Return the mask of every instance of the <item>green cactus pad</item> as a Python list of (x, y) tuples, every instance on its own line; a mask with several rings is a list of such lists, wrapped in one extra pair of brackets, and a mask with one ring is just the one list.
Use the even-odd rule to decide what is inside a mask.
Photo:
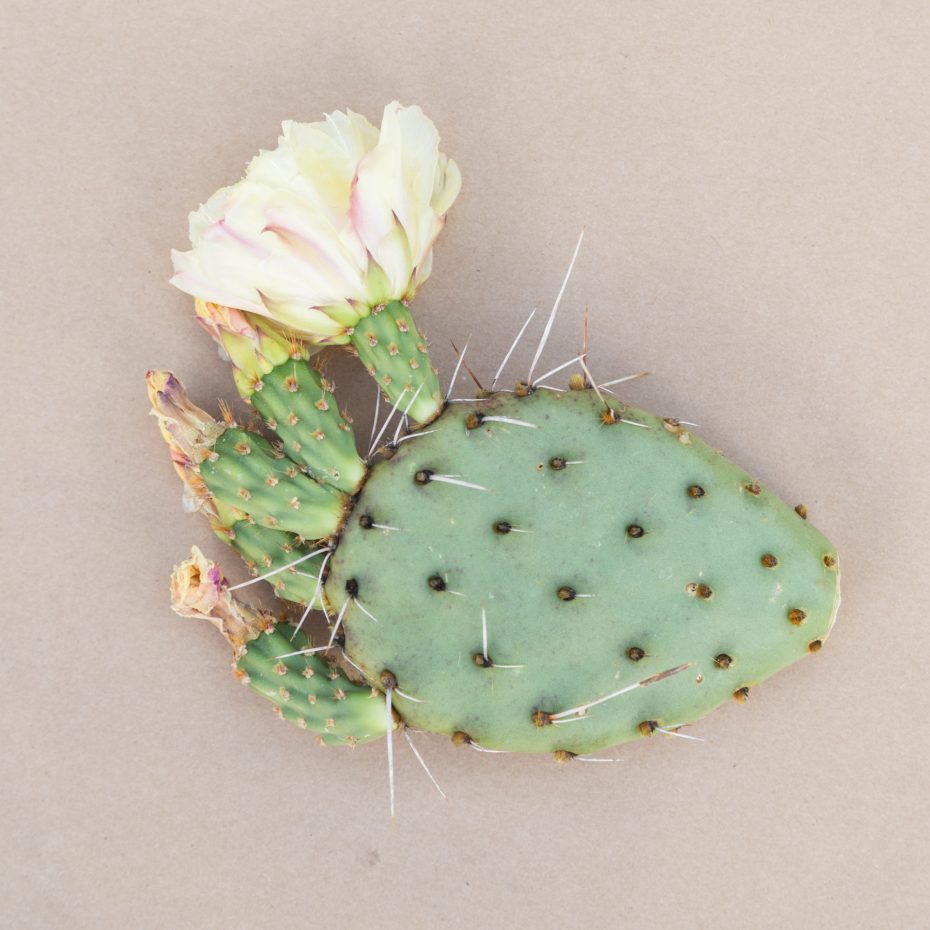
[[(345, 609), (346, 650), (376, 688), (396, 679), (395, 706), (409, 726), (470, 739), (482, 747), (516, 751), (586, 753), (695, 720), (788, 664), (818, 649), (830, 631), (839, 601), (839, 570), (834, 549), (825, 537), (746, 473), (678, 424), (614, 402), (609, 410), (592, 391), (557, 393), (539, 390), (525, 397), (499, 393), (472, 405), (450, 405), (425, 436), (404, 442), (391, 458), (375, 464), (333, 557), (325, 591), (332, 611)], [(652, 679), (651, 683), (595, 704), (618, 690)], [(554, 716), (587, 705), (587, 710), (561, 717)], [(486, 618), (487, 644), (484, 649), (482, 611)]]
[(305, 539), (325, 538), (335, 532), (342, 518), (345, 498), (334, 489), (319, 483), (302, 473), (296, 465), (257, 434), (231, 426), (215, 441), (208, 458), (200, 464), (200, 474), (206, 486), (219, 503), (233, 509), (240, 518), (248, 516), (263, 525), (293, 532)]
[(443, 401), (436, 372), (431, 363), (425, 338), (418, 330), (407, 307), (401, 301), (392, 301), (380, 308), (374, 308), (369, 316), (361, 319), (355, 327), (351, 337), (351, 343), (368, 372), (373, 376), (392, 404), (397, 404), (402, 411), (409, 407), (408, 415), (414, 422), (425, 423), (433, 419), (441, 410)]
[(254, 390), (249, 396), (250, 403), (263, 415), (267, 425), (277, 433), (289, 457), (298, 464), (306, 465), (316, 480), (350, 493), (358, 487), (365, 475), (365, 466), (357, 454), (354, 435), (350, 424), (340, 412), (331, 387), (325, 383), (321, 375), (304, 361), (290, 359), (261, 377), (261, 390)]
[(383, 737), (387, 732), (386, 704), (383, 695), (368, 687), (354, 684), (337, 668), (331, 666), (316, 655), (286, 655), (309, 647), (310, 641), (302, 631), (292, 638), (293, 630), (287, 627), (276, 627), (273, 632), (261, 634), (247, 644), (234, 666), (237, 675), (255, 691), (271, 701), (280, 717), (318, 735), (319, 739), (327, 745), (353, 745)]

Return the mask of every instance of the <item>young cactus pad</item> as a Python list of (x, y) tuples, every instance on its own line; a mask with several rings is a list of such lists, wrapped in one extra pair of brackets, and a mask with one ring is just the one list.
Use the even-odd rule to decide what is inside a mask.
[(376, 688), (395, 686), (395, 706), (408, 725), (497, 750), (584, 753), (691, 722), (820, 646), (830, 631), (838, 603), (838, 565), (834, 548), (806, 520), (679, 424), (618, 404), (607, 407), (592, 390), (557, 393), (539, 390), (525, 397), (499, 393), (477, 403), (452, 405), (429, 428), (435, 431), (400, 444), (393, 456), (375, 464), (332, 558), (325, 593), (333, 612), (343, 612), (347, 653)]
[(189, 559), (175, 567), (171, 580), (172, 607), (181, 616), (208, 621), (219, 630), (232, 648), (234, 655), (233, 669), (237, 678), (271, 702), (278, 717), (316, 734), (321, 743), (328, 745), (353, 745), (383, 736), (396, 725), (380, 692), (351, 681), (343, 672), (321, 657), (304, 632), (285, 625), (276, 627), (270, 615), (238, 599), (217, 565), (194, 547)]

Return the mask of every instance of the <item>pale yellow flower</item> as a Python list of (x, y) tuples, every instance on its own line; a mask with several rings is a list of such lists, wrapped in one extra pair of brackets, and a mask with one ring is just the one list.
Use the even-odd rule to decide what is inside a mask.
[(454, 162), (439, 151), (439, 133), (419, 107), (404, 107), (395, 101), (385, 107), (380, 132), (358, 113), (334, 112), (318, 123), (285, 122), (276, 150), (261, 152), (249, 165), (243, 180), (216, 193), (190, 217), (191, 251), (172, 253), (177, 288), (211, 303), (267, 317), (316, 344), (347, 343), (352, 327), (373, 308), (392, 300), (409, 298), (430, 274), (433, 244), (460, 189), (460, 173)]

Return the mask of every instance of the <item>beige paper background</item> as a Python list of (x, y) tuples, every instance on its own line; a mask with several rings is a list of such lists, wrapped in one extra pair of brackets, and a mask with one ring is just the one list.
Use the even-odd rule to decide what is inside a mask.
[[(209, 928), (232, 927), (526, 928), (921, 927), (928, 916), (928, 478), (928, 104), (930, 13), (924, 1), (454, 3), (11, 2), (5, 7), (3, 51), (3, 299), (5, 616), (0, 784), (0, 926), (14, 928)], [(232, 681), (222, 641), (167, 609), (166, 574), (194, 541), (236, 563), (179, 504), (180, 491), (147, 408), (142, 377), (147, 366), (172, 366), (205, 404), (233, 393), (228, 373), (190, 320), (188, 300), (168, 286), (169, 248), (185, 246), (186, 213), (275, 140), (278, 122), (348, 105), (374, 118), (392, 97), (424, 105), (462, 168), (466, 184), (437, 250), (434, 277), (415, 302), (443, 373), (452, 371), (450, 340), (472, 337), (471, 364), (488, 376), (532, 305), (550, 306), (581, 226), (588, 232), (546, 360), (554, 365), (573, 354), (589, 307), (594, 370), (604, 379), (647, 368), (655, 374), (628, 389), (630, 402), (701, 423), (703, 435), (793, 503), (802, 500), (844, 557), (844, 606), (829, 646), (693, 728), (707, 744), (660, 738), (620, 749), (621, 765), (557, 766), (547, 759), (459, 752), (438, 736), (419, 743), (450, 799), (440, 800), (403, 744), (398, 744), (398, 823), (388, 823), (384, 744), (329, 751), (273, 719), (266, 705)], [(373, 400), (370, 384), (342, 359), (333, 364), (343, 395), (365, 433)], [(511, 374), (525, 370), (531, 351), (525, 346)]]

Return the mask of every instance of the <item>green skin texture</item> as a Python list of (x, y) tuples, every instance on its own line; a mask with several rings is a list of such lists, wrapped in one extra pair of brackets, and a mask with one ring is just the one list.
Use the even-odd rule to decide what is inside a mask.
[(263, 633), (248, 643), (235, 665), (251, 688), (271, 701), (282, 718), (315, 734), (327, 745), (354, 745), (383, 737), (387, 732), (386, 703), (383, 696), (369, 687), (353, 683), (337, 668), (332, 667), (317, 655), (298, 655), (279, 658), (297, 650), (309, 648), (311, 642), (302, 631), (296, 633), (289, 627), (280, 626), (270, 633)]
[(432, 366), (425, 339), (416, 326), (407, 307), (400, 301), (390, 301), (380, 311), (376, 308), (356, 324), (350, 338), (360, 360), (379, 385), (392, 405), (397, 405), (402, 413), (409, 407), (408, 416), (416, 423), (427, 423), (441, 411), (443, 402), (436, 371)]
[(278, 597), (306, 606), (312, 601), (315, 609), (322, 609), (321, 598), (317, 591), (317, 578), (325, 553), (320, 553), (297, 564), (291, 564), (318, 548), (311, 543), (302, 543), (292, 534), (243, 520), (233, 525), (231, 535), (221, 537), (241, 554), (253, 576), (266, 576)]
[(303, 360), (295, 360), (278, 366), (261, 379), (261, 388), (250, 393), (248, 400), (261, 414), (267, 425), (277, 433), (291, 459), (299, 465), (304, 465), (318, 481), (351, 494), (363, 481), (366, 469), (356, 450), (354, 434), (349, 423), (340, 413), (334, 395), (325, 389), (321, 375)]
[(207, 487), (220, 504), (224, 505), (243, 517), (247, 515), (264, 526), (290, 531), (305, 539), (327, 538), (338, 529), (348, 499), (330, 486), (321, 484), (301, 472), (296, 464), (282, 455), (278, 455), (269, 443), (260, 436), (237, 427), (228, 427), (216, 441), (208, 458), (200, 464), (200, 474)]
[[(589, 390), (563, 393), (499, 394), (473, 405), (452, 405), (430, 426), (438, 432), (403, 443), (392, 457), (375, 465), (332, 558), (325, 592), (332, 612), (342, 609), (350, 579), (358, 584), (357, 601), (378, 619), (375, 623), (353, 602), (345, 612), (346, 652), (378, 689), (385, 669), (395, 674), (398, 688), (424, 703), (415, 703), (395, 693), (394, 705), (409, 726), (450, 735), (460, 730), (484, 748), (526, 752), (563, 751), (587, 753), (643, 736), (645, 721), (670, 727), (693, 722), (733, 696), (819, 647), (832, 626), (839, 600), (839, 570), (830, 541), (770, 492), (751, 493), (752, 477), (682, 428), (670, 431), (658, 417), (611, 402), (621, 415), (644, 425), (603, 424), (604, 404)], [(690, 661), (690, 669), (590, 708), (583, 719), (537, 727), (533, 712), (557, 713), (602, 697), (639, 680)], [(417, 485), (413, 475), (423, 468), (488, 487), (486, 492), (433, 481)], [(536, 429), (489, 421), (466, 430), (466, 417), (477, 411), (534, 422)], [(524, 665), (513, 669), (479, 667), (472, 657), (482, 653), (481, 607), (487, 611), (488, 654), (495, 663)], [(399, 532), (363, 528), (358, 519), (367, 515)], [(561, 600), (556, 593), (563, 585), (594, 597)], [(706, 584), (713, 594), (707, 599), (687, 593), (688, 584)], [(584, 462), (555, 471), (548, 463), (557, 456)], [(530, 533), (497, 533), (493, 526), (503, 520)], [(449, 589), (436, 592), (427, 581), (439, 574)], [(716, 666), (714, 657), (724, 653), (733, 658), (729, 669)], [(806, 613), (800, 626), (787, 619), (794, 608)], [(761, 564), (766, 553), (777, 556), (776, 568)], [(704, 488), (704, 497), (688, 496), (692, 484)], [(631, 524), (644, 528), (639, 539), (627, 534)], [(633, 647), (646, 653), (638, 662), (627, 656)]]

